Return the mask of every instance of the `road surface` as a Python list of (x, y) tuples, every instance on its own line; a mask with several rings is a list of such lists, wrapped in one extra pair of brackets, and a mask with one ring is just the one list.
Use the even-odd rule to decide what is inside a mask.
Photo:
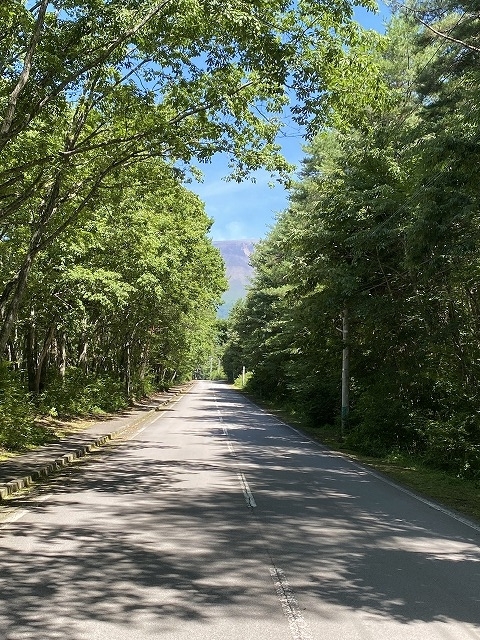
[(223, 384), (200, 381), (172, 407), (154, 416), (130, 441), (113, 446), (70, 468), (47, 487), (34, 492), (13, 509), (4, 506), (0, 532), (0, 639), (5, 640), (456, 640), (480, 639), (480, 527), (439, 509), (360, 466), (322, 448), (259, 409)]

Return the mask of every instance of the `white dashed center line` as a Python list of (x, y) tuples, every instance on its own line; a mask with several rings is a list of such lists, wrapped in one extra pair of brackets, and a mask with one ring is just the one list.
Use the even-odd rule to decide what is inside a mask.
[(310, 632), (307, 624), (301, 613), (297, 602), (283, 571), (276, 567), (270, 567), (270, 573), (275, 586), (275, 589), (281, 603), (283, 611), (288, 621), (293, 640), (314, 640)]
[(243, 473), (239, 472), (237, 475), (240, 481), (245, 498), (246, 502), (249, 507), (253, 508), (257, 506), (245, 476)]

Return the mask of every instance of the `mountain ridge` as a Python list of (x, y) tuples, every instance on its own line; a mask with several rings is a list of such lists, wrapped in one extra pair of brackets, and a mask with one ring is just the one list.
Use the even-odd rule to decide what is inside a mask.
[(228, 291), (223, 295), (223, 302), (218, 311), (219, 318), (226, 318), (229, 314), (236, 301), (244, 297), (247, 288), (253, 274), (253, 268), (250, 263), (250, 257), (254, 250), (254, 246), (257, 240), (251, 239), (236, 240), (213, 241), (213, 245), (218, 248), (224, 260), (229, 287)]

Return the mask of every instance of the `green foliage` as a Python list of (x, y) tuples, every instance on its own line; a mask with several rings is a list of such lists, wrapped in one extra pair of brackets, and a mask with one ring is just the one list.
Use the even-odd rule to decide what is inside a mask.
[[(125, 176), (129, 185), (118, 191), (116, 182), (96, 210), (90, 213), (81, 229), (70, 229), (38, 258), (30, 272), (30, 280), (25, 289), (25, 301), (19, 308), (15, 340), (11, 344), (12, 354), (23, 361), (28, 373), (29, 390), (36, 395), (46, 390), (65, 368), (76, 368), (90, 375), (106, 376), (122, 383), (126, 400), (144, 395), (175, 380), (187, 379), (210, 352), (215, 339), (215, 311), (226, 285), (221, 257), (207, 236), (211, 223), (200, 201), (180, 184), (172, 169), (153, 159), (141, 169), (133, 166)], [(88, 412), (92, 402), (79, 403), (79, 412)]]
[(240, 299), (235, 304), (232, 309), (229, 319), (220, 321), (218, 326), (219, 338), (221, 345), (221, 362), (227, 381), (232, 384), (241, 372), (245, 364), (244, 349), (242, 345), (242, 339), (236, 324), (240, 322), (243, 314), (243, 308), (244, 302)]
[[(70, 227), (40, 254), (31, 267), (22, 302), (18, 307), (14, 338), (9, 341), (7, 353), (25, 372), (5, 393), (25, 397), (28, 389), (42, 415), (61, 417), (100, 415), (124, 408), (132, 400), (191, 377), (195, 368), (211, 354), (215, 343), (216, 325), (215, 311), (226, 285), (221, 257), (207, 236), (211, 223), (199, 199), (184, 188), (171, 168), (155, 159), (121, 174), (128, 184), (120, 189), (117, 176), (94, 210), (83, 216), (81, 228)], [(34, 440), (26, 433), (13, 441), (14, 428), (8, 427), (9, 414), (23, 428), (14, 430), (19, 434), (25, 431), (20, 419), (25, 409), (25, 426), (32, 417), (16, 396), (4, 405), (4, 421), (9, 430), (8, 446), (19, 447)], [(7, 242), (0, 247), (3, 252), (0, 274), (7, 281), (13, 249)]]
[(11, 450), (22, 450), (33, 444), (41, 443), (41, 434), (34, 422), (34, 406), (25, 390), (19, 375), (5, 362), (0, 362), (0, 447)]
[(422, 452), (424, 460), (429, 466), (447, 471), (458, 476), (476, 480), (480, 480), (480, 420), (477, 411), (472, 407), (470, 412), (460, 412), (446, 420), (425, 420), (418, 426), (418, 432), (423, 442)]
[[(193, 199), (171, 188), (172, 174), (179, 183), (180, 170), (198, 172), (198, 163), (208, 162), (218, 151), (228, 155), (232, 179), (241, 180), (256, 169), (265, 168), (282, 181), (288, 181), (290, 168), (276, 142), (285, 109), (292, 103), (292, 118), (311, 129), (329, 120), (334, 104), (347, 106), (379, 89), (377, 67), (369, 64), (368, 51), (375, 46), (372, 34), (364, 33), (351, 21), (352, 9), (350, 3), (270, 0), (258, 3), (181, 0), (174, 2), (106, 0), (61, 0), (24, 3), (8, 0), (1, 7), (3, 33), (0, 48), (0, 194), (2, 226), (0, 289), (0, 353), (5, 352), (37, 262), (58, 251), (58, 247), (90, 224), (101, 226), (130, 198), (130, 207), (148, 198), (152, 184), (159, 203), (169, 204), (178, 214), (184, 201), (192, 226), (195, 222)], [(125, 300), (135, 283), (120, 277), (112, 266), (67, 265), (75, 288), (85, 282), (92, 308), (112, 303), (112, 295)], [(153, 273), (144, 273), (138, 284), (157, 286)], [(195, 263), (185, 251), (190, 277), (196, 276)], [(180, 250), (171, 268), (182, 268)], [(124, 238), (135, 238), (136, 224)], [(168, 324), (173, 326), (178, 319), (169, 317)]]
[(250, 372), (245, 372), (245, 376), (243, 373), (236, 377), (233, 383), (236, 388), (241, 390), (250, 388), (248, 387), (249, 383), (252, 378), (252, 373)]
[[(480, 477), (478, 406), (480, 402), (480, 350), (478, 342), (480, 310), (480, 193), (475, 168), (480, 157), (478, 104), (480, 80), (472, 17), (459, 21), (456, 6), (451, 16), (419, 7), (407, 17), (395, 16), (374, 59), (388, 93), (379, 110), (375, 105), (359, 105), (356, 122), (337, 111), (337, 127), (318, 133), (308, 148), (299, 182), (292, 187), (289, 207), (252, 258), (257, 271), (240, 317), (234, 318), (232, 331), (237, 332), (245, 361), (252, 372), (249, 388), (264, 397), (287, 405), (310, 426), (339, 423), (342, 349), (340, 317), (348, 308), (351, 412), (346, 432), (346, 446), (371, 455), (417, 455), (429, 464), (463, 477)], [(433, 20), (437, 33), (456, 33), (454, 42), (414, 22), (415, 14), (425, 10), (424, 22)]]
[(289, 401), (299, 417), (306, 426), (333, 424), (338, 416), (339, 394), (339, 384), (338, 377), (333, 377), (327, 369), (305, 370), (306, 366), (311, 365), (311, 361), (307, 360), (300, 370), (296, 367), (288, 371)]
[(57, 379), (50, 384), (48, 390), (40, 397), (40, 410), (46, 415), (53, 415), (63, 417), (76, 417), (98, 415), (115, 412), (128, 406), (125, 396), (124, 385), (119, 381), (107, 376), (88, 374), (76, 368), (71, 368), (66, 371), (65, 380)]
[(368, 455), (384, 456), (393, 451), (414, 451), (416, 446), (415, 433), (411, 424), (411, 417), (402, 399), (398, 394), (398, 385), (385, 380), (380, 379), (372, 381), (364, 391), (356, 393), (354, 409), (351, 413), (349, 427), (345, 440), (346, 446)]

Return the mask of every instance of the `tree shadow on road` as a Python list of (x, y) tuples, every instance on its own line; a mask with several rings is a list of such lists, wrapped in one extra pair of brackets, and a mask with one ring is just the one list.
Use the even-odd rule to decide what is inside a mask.
[[(0, 634), (3, 639), (80, 640), (96, 638), (96, 627), (110, 629), (111, 637), (158, 638), (173, 631), (179, 621), (204, 625), (206, 638), (220, 619), (248, 617), (259, 621), (282, 615), (268, 570), (273, 564), (287, 573), (300, 605), (309, 606), (306, 614), (334, 622), (340, 610), (360, 611), (402, 624), (456, 621), (479, 626), (480, 554), (476, 533), (462, 537), (456, 532), (456, 522), (375, 478), (366, 470), (316, 446), (247, 405), (225, 390), (210, 407), (210, 418), (193, 413), (183, 427), (190, 442), (214, 443), (213, 455), (185, 460), (181, 450), (146, 437), (117, 446), (65, 473), (44, 502), (24, 501), (26, 511), (42, 511), (42, 519), (27, 516), (3, 531), (0, 540), (1, 589)], [(237, 474), (244, 473), (258, 505), (248, 509)]]

